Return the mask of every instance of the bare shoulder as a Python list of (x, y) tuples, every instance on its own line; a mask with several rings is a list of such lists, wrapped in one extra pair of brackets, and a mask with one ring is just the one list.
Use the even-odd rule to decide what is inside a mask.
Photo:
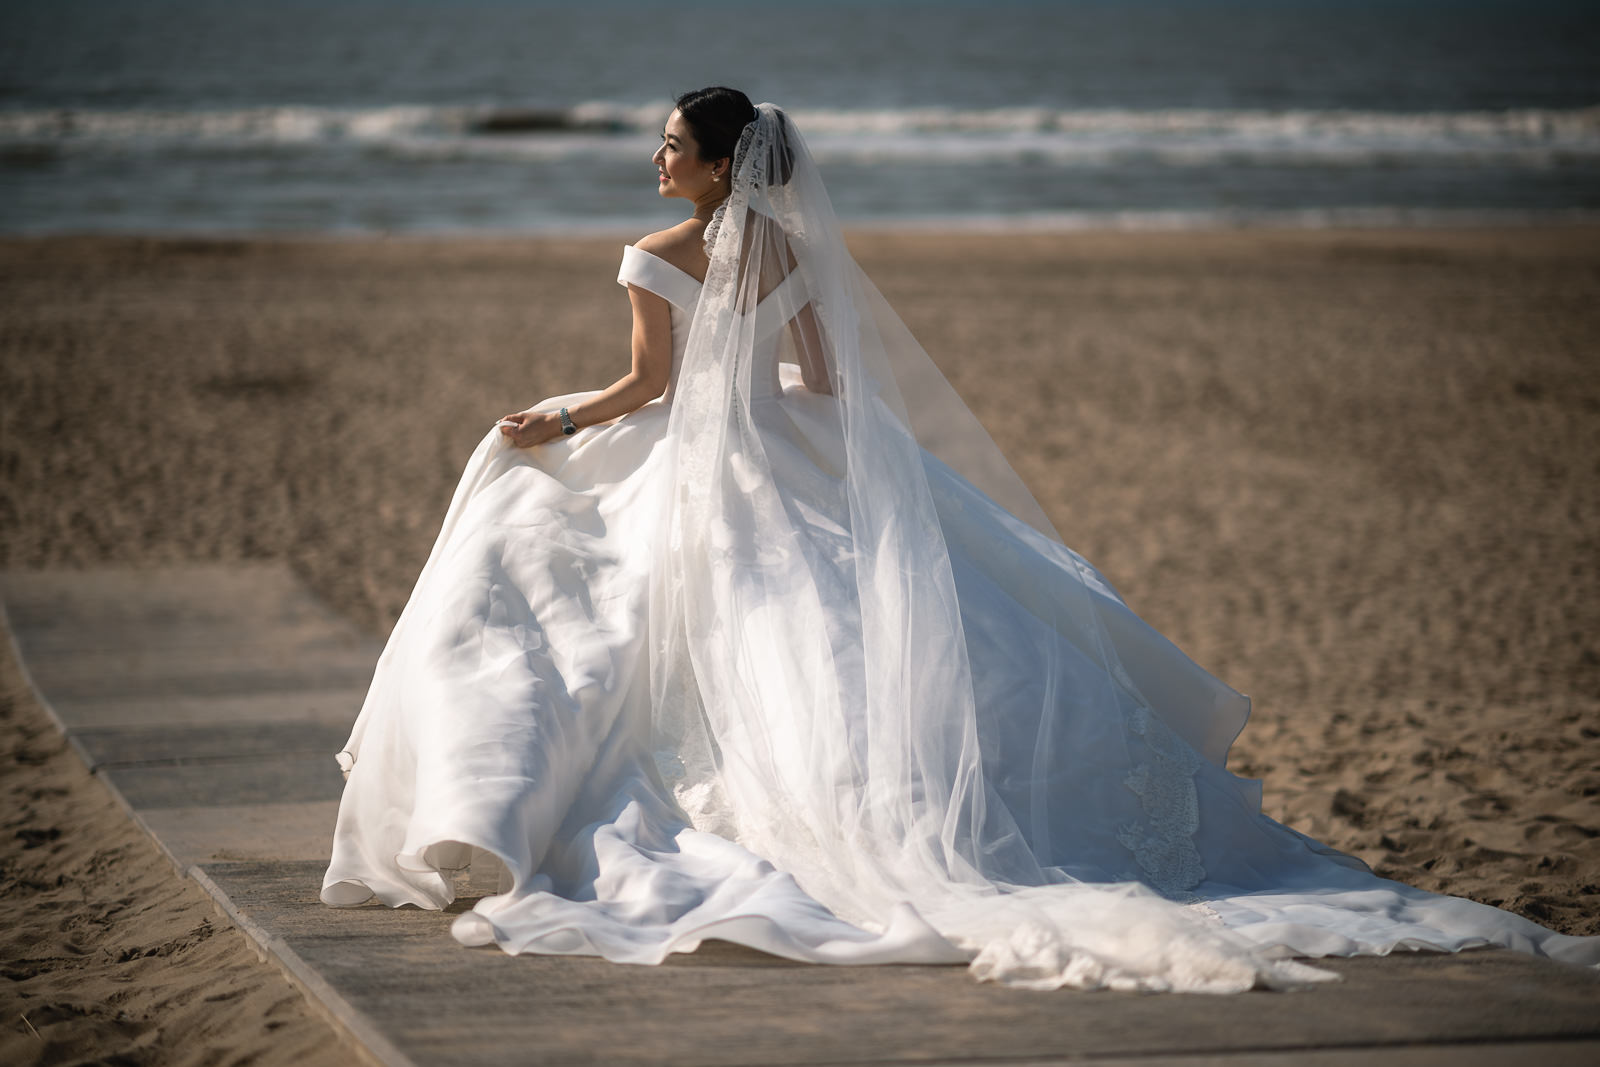
[(678, 225), (649, 234), (635, 242), (635, 247), (664, 260), (698, 280), (703, 280), (708, 267), (704, 246), (705, 222), (695, 219), (689, 219)]

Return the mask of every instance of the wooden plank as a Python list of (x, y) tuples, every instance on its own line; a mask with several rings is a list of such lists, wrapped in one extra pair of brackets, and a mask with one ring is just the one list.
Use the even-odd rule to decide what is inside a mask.
[(305, 750), (276, 756), (210, 760), (205, 762), (116, 764), (99, 771), (100, 775), (120, 793), (131, 809), (163, 808), (338, 801), (344, 782), (331, 750)]
[(657, 967), (630, 967), (582, 957), (509, 957), (495, 949), (462, 949), (447, 926), (484, 889), (464, 880), (461, 899), (444, 913), (376, 906), (330, 910), (317, 899), (343, 780), (332, 757), (359, 709), (379, 644), (319, 604), (285, 567), (203, 567), (0, 575), (0, 596), (31, 675), (74, 745), (138, 819), (260, 947), (382, 1063), (409, 1064), (955, 1064), (1147, 1063), (1152, 1067), (1201, 1067), (1205, 1064), (1424, 1067), (1500, 1062), (1532, 1053), (1551, 1067), (1592, 1060), (1600, 1045), (1600, 973), (1504, 951), (1324, 961), (1347, 980), (1304, 993), (1209, 997), (1023, 992), (976, 984), (961, 967), (836, 968), (795, 964), (715, 941)]
[(296, 803), (270, 803), (247, 805), (211, 805), (171, 808), (145, 808), (138, 813), (147, 830), (157, 838), (180, 868), (220, 861), (306, 861), (320, 868), (331, 854), (332, 834), (338, 807), (337, 800)]
[(159, 725), (210, 725), (224, 723), (313, 722), (349, 727), (358, 713), (367, 692), (364, 685), (354, 687), (296, 688), (278, 691), (231, 693), (200, 697), (189, 694), (152, 698), (115, 693), (70, 698), (57, 695), (51, 699), (57, 716), (70, 730), (81, 731), (110, 726)]
[(85, 728), (74, 731), (79, 750), (89, 761), (92, 769), (156, 763), (193, 763), (287, 756), (328, 757), (329, 763), (348, 737), (350, 722), (342, 725), (313, 722), (229, 722), (167, 725), (143, 725)]
[(121, 652), (108, 651), (36, 656), (28, 660), (28, 672), (40, 690), (64, 701), (75, 702), (112, 698), (148, 700), (182, 696), (203, 697), (336, 689), (362, 688), (370, 682), (377, 654), (337, 648), (247, 648)]
[(419, 1063), (526, 1064), (770, 1064), (1059, 1062), (1100, 1057), (1219, 1055), (1251, 1051), (1360, 1048), (1369, 1062), (1383, 1063), (1382, 1049), (1433, 1043), (1566, 1039), (1600, 1041), (1600, 975), (1510, 952), (1475, 952), (1454, 956), (1414, 954), (1329, 962), (1348, 980), (1303, 994), (1258, 993), (1235, 997), (1145, 996), (1065, 991), (1030, 993), (977, 984), (959, 966), (833, 968), (795, 964), (716, 941), (658, 967), (625, 966), (585, 957), (507, 956), (495, 948), (465, 950), (448, 935), (448, 924), (471, 901), (463, 898), (444, 913), (376, 906), (329, 910), (316, 899), (323, 867), (316, 863), (203, 864), (209, 878)]
[(316, 599), (285, 565), (270, 563), (249, 564), (233, 563), (144, 568), (105, 568), (88, 571), (11, 571), (0, 574), (0, 594), (20, 643), (44, 648), (57, 638), (71, 643), (110, 640), (132, 647), (165, 644), (170, 633), (203, 633), (206, 628), (271, 634), (276, 641), (300, 635), (361, 635), (358, 630)]

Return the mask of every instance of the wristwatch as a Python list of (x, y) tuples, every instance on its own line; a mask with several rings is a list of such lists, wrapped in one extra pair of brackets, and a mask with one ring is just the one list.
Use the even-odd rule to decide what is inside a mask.
[(571, 435), (575, 433), (577, 428), (571, 418), (567, 407), (562, 407), (559, 412), (559, 419), (561, 428), (561, 432), (565, 435)]

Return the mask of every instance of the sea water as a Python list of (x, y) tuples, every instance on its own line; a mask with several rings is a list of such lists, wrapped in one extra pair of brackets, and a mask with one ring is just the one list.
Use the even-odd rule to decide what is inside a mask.
[(731, 84), (789, 109), (820, 162), (839, 216), (856, 225), (1050, 227), (1600, 220), (1600, 4), (1458, 0), (1110, 0), (819, 3), (482, 0), (9, 0), (0, 6), (0, 232), (636, 232), (681, 218), (681, 205), (660, 202), (651, 157), (674, 94), (708, 84)]

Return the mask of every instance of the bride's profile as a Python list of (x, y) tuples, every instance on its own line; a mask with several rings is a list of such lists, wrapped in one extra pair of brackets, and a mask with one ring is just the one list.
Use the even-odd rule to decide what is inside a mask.
[(686, 221), (624, 247), (619, 277), (633, 306), (632, 370), (607, 389), (552, 397), (497, 422), (468, 461), (435, 544), (383, 653), (340, 762), (347, 774), (322, 901), (445, 908), (469, 863), (497, 871), (499, 887), (451, 925), (461, 943), (650, 964), (714, 938), (817, 964), (966, 963), (977, 977), (1022, 986), (1221, 992), (1301, 986), (1334, 976), (1291, 958), (1498, 946), (1600, 964), (1600, 939), (1563, 936), (1503, 910), (1398, 884), (1260, 813), (1260, 787), (1224, 766), (1250, 705), (1134, 614), (1100, 573), (1064, 543), (973, 416), (850, 256), (810, 151), (784, 110), (719, 86), (680, 97), (654, 156), (660, 195), (689, 202)]

